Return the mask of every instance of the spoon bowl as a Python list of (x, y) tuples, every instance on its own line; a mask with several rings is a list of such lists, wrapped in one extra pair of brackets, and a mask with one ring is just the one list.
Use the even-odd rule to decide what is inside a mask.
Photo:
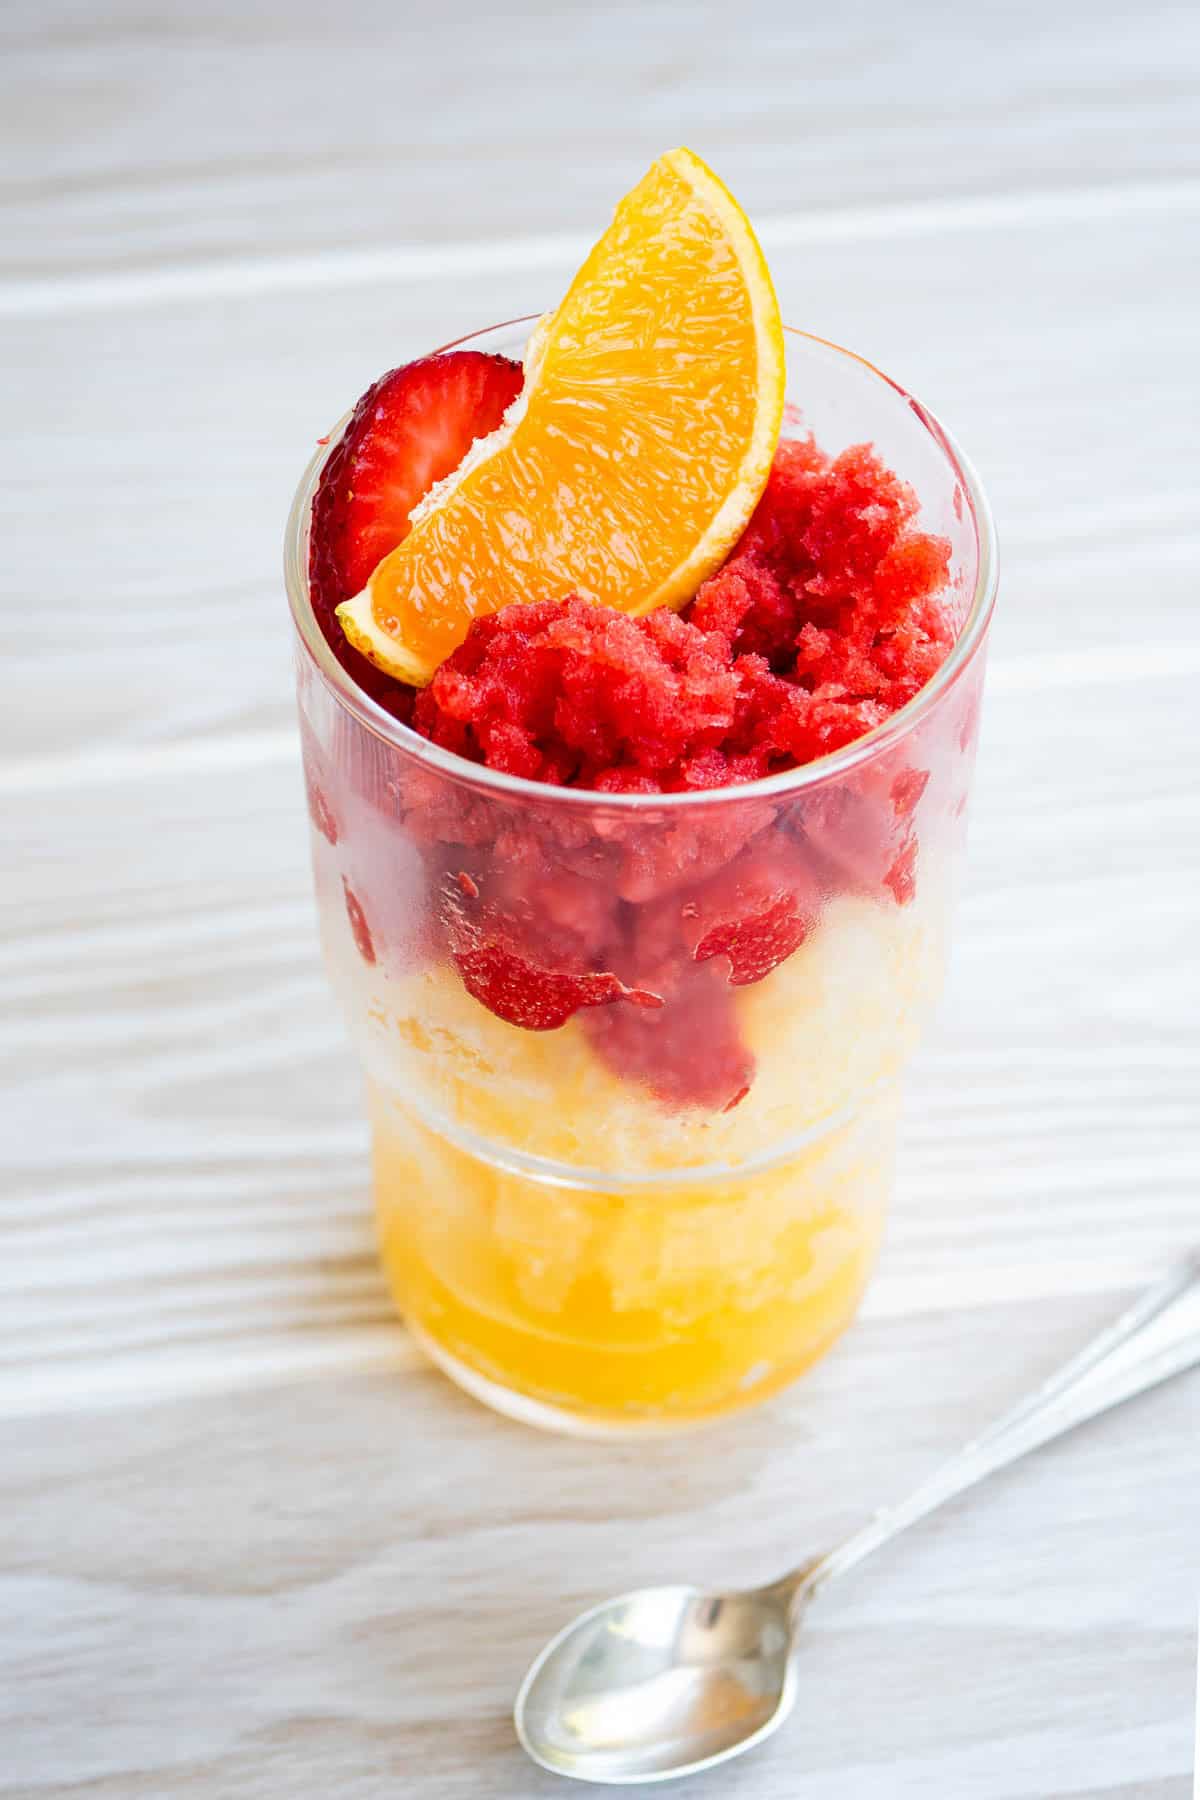
[(770, 1734), (790, 1711), (795, 1695), (788, 1583), (752, 1591), (716, 1594), (685, 1586), (644, 1589), (609, 1600), (578, 1618), (548, 1644), (528, 1672), (516, 1702), (515, 1718), (522, 1745), (535, 1761), (554, 1772), (617, 1785), (667, 1779), (711, 1767)]

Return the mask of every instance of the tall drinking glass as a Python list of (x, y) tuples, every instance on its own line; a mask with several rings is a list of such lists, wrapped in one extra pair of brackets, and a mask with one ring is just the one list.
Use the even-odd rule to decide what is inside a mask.
[[(328, 648), (310, 607), (307, 578), (309, 512), (325, 453), (313, 459), (295, 499), (286, 550), (316, 887), (325, 957), (367, 1077), (380, 1251), (398, 1307), (426, 1351), (468, 1391), (524, 1421), (595, 1433), (677, 1428), (755, 1403), (801, 1374), (851, 1322), (876, 1258), (892, 1181), (903, 1073), (939, 992), (969, 789), (996, 567), (989, 511), (973, 473), (942, 428), (915, 400), (861, 359), (812, 337), (788, 332), (788, 433), (811, 432), (827, 453), (867, 440), (920, 497), (919, 527), (950, 540), (950, 594), (960, 633), (942, 670), (904, 710), (866, 737), (817, 763), (750, 784), (700, 793), (611, 796), (526, 782), (465, 762), (415, 735), (357, 686)], [(534, 321), (516, 322), (465, 340), (473, 348), (520, 356)]]

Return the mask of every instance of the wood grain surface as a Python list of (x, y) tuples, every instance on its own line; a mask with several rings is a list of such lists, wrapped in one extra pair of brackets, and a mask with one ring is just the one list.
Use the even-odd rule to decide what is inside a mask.
[[(643, 1579), (756, 1580), (853, 1526), (1022, 1393), (1200, 1229), (1200, 1057), (1196, 343), (1200, 250), (1200, 26), (1191, 7), (1058, 4), (1001, 8), (665, 4), (215, 5), (10, 1), (0, 12), (0, 378), (8, 427), (0, 441), (0, 834), (0, 1795), (5, 1800), (545, 1799), (568, 1790), (525, 1763), (511, 1735), (510, 1701), (527, 1658), (572, 1609)], [(546, 1439), (489, 1416), (426, 1368), (392, 1318), (372, 1254), (358, 1079), (318, 963), (278, 566), (283, 517), (310, 444), (382, 367), (486, 322), (543, 307), (648, 158), (682, 138), (713, 160), (760, 222), (788, 319), (869, 354), (944, 415), (981, 469), (999, 519), (1005, 564), (956, 957), (941, 1019), (912, 1076), (894, 1228), (860, 1326), (796, 1391), (706, 1436), (634, 1449)], [(1191, 1792), (1200, 1575), (1200, 1376), (1173, 1383), (933, 1520), (813, 1611), (794, 1724), (744, 1764), (671, 1790), (683, 1800), (1184, 1800)]]

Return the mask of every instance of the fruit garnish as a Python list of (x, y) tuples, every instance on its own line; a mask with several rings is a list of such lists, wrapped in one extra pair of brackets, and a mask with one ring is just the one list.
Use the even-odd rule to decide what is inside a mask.
[(312, 508), (309, 575), (312, 604), (321, 629), (345, 667), (372, 696), (386, 702), (397, 695), (390, 681), (351, 647), (335, 617), (338, 606), (361, 591), (375, 568), (408, 534), (411, 513), (432, 488), (459, 467), (474, 442), (493, 433), (522, 386), (521, 366), (507, 358), (463, 350), (427, 357), (385, 374), (364, 393), (324, 466)]
[(573, 593), (632, 615), (685, 603), (738, 539), (766, 483), (780, 428), (785, 375), (782, 329), (766, 263), (743, 212), (714, 174), (690, 150), (678, 149), (661, 158), (622, 202), (555, 313), (542, 322), (528, 349), (522, 400), (452, 476), (417, 508), (408, 535), (375, 569), (363, 591), (337, 609), (350, 642), (388, 675), (422, 686), (464, 638), (473, 619), (514, 601), (560, 600)]

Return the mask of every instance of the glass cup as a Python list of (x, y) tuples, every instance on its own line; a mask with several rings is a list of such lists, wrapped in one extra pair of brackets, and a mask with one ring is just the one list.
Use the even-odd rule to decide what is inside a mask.
[[(877, 1255), (892, 1181), (902, 1076), (940, 989), (970, 781), (996, 568), (989, 509), (972, 471), (934, 417), (857, 356), (806, 335), (788, 332), (788, 434), (811, 431), (827, 453), (867, 440), (921, 498), (919, 526), (951, 541), (951, 601), (962, 624), (949, 660), (913, 702), (870, 735), (814, 764), (743, 786), (689, 794), (611, 796), (526, 782), (465, 762), (412, 733), (357, 684), (325, 642), (307, 595), (308, 518), (325, 451), (306, 470), (289, 522), (285, 566), (295, 625), (302, 743), (324, 954), (367, 1076), (380, 1252), (399, 1310), (428, 1354), (471, 1394), (524, 1421), (594, 1434), (679, 1428), (751, 1405), (789, 1383), (832, 1345), (854, 1316)], [(473, 348), (520, 356), (535, 320), (520, 321), (463, 340)]]

